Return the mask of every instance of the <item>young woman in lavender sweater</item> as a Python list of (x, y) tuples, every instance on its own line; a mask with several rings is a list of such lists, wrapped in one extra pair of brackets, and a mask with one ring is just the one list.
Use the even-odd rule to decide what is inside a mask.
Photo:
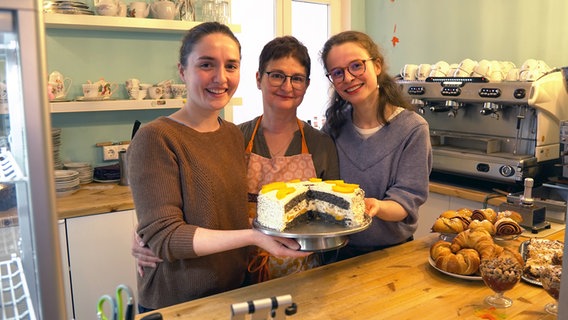
[(357, 183), (366, 193), (366, 204), (369, 216), (373, 216), (372, 224), (367, 230), (350, 236), (348, 245), (338, 251), (338, 256), (327, 254), (332, 261), (344, 259), (405, 242), (411, 239), (417, 227), (419, 207), (426, 201), (428, 194), (429, 176), (432, 165), (432, 153), (428, 125), (426, 121), (411, 109), (393, 78), (386, 73), (384, 59), (376, 43), (366, 34), (354, 31), (346, 31), (331, 37), (324, 45), (321, 56), (327, 76), (335, 89), (326, 113), (326, 123), (323, 130), (331, 135), (335, 142), (338, 153), (341, 179), (353, 183)]

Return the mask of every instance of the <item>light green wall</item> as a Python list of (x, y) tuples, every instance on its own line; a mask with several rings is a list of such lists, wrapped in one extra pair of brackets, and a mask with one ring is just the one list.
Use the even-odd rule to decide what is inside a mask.
[[(560, 67), (568, 65), (568, 0), (474, 0), (470, 1), (448, 0), (366, 0), (362, 11), (351, 12), (353, 16), (363, 14), (365, 18), (365, 29), (382, 47), (392, 74), (397, 73), (404, 64), (434, 63), (440, 60), (458, 63), (465, 58), (497, 60), (508, 60), (519, 66), (528, 58), (543, 60), (553, 67)], [(391, 42), (393, 36), (399, 37), (400, 41), (394, 48)]]

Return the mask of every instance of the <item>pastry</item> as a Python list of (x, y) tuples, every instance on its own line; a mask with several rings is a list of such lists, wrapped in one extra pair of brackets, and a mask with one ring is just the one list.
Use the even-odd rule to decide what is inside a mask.
[(514, 220), (511, 218), (500, 218), (495, 224), (495, 228), (496, 232), (494, 233), (498, 236), (506, 236), (517, 235), (521, 234), (523, 230), (521, 226)]
[(480, 228), (484, 229), (491, 235), (495, 235), (496, 231), (496, 229), (495, 225), (488, 220), (473, 220), (469, 225), (468, 229), (473, 229)]
[(473, 220), (488, 220), (494, 224), (497, 219), (497, 214), (494, 210), (490, 208), (485, 208), (487, 209), (479, 209), (473, 210), (471, 218)]
[(463, 275), (470, 275), (475, 274), (478, 270), (480, 262), (480, 257), (476, 250), (472, 249), (463, 249), (454, 254), (450, 248), (451, 243), (440, 240), (431, 247), (430, 253), (431, 257), (434, 262), (436, 267), (442, 270), (452, 273)]

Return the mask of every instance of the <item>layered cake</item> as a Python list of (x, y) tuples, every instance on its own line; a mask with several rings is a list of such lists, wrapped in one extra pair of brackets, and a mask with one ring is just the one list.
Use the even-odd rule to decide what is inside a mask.
[(311, 220), (323, 220), (332, 223), (341, 224), (347, 227), (357, 227), (363, 225), (365, 208), (364, 199), (364, 192), (358, 185), (346, 183), (341, 180), (324, 180), (313, 178), (307, 181), (274, 182), (264, 186), (258, 195), (257, 214), (257, 222), (264, 227), (280, 231), (299, 223), (304, 223)]

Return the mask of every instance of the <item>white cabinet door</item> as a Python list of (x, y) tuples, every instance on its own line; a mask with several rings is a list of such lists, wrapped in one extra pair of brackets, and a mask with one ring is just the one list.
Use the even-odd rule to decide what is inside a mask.
[(65, 220), (59, 220), (58, 222), (60, 241), (61, 255), (63, 276), (62, 274), (64, 284), (65, 298), (66, 309), (68, 319), (73, 319), (73, 310), (71, 289), (70, 278), (69, 262), (68, 257), (67, 236)]
[(75, 318), (79, 320), (97, 320), (96, 308), (98, 299), (105, 294), (113, 295), (118, 284), (126, 284), (132, 289), (135, 296), (137, 291), (136, 282), (136, 271), (135, 260), (131, 253), (131, 246), (136, 216), (135, 210), (124, 211), (67, 219), (67, 238), (69, 257), (69, 264), (71, 272), (71, 281)]

